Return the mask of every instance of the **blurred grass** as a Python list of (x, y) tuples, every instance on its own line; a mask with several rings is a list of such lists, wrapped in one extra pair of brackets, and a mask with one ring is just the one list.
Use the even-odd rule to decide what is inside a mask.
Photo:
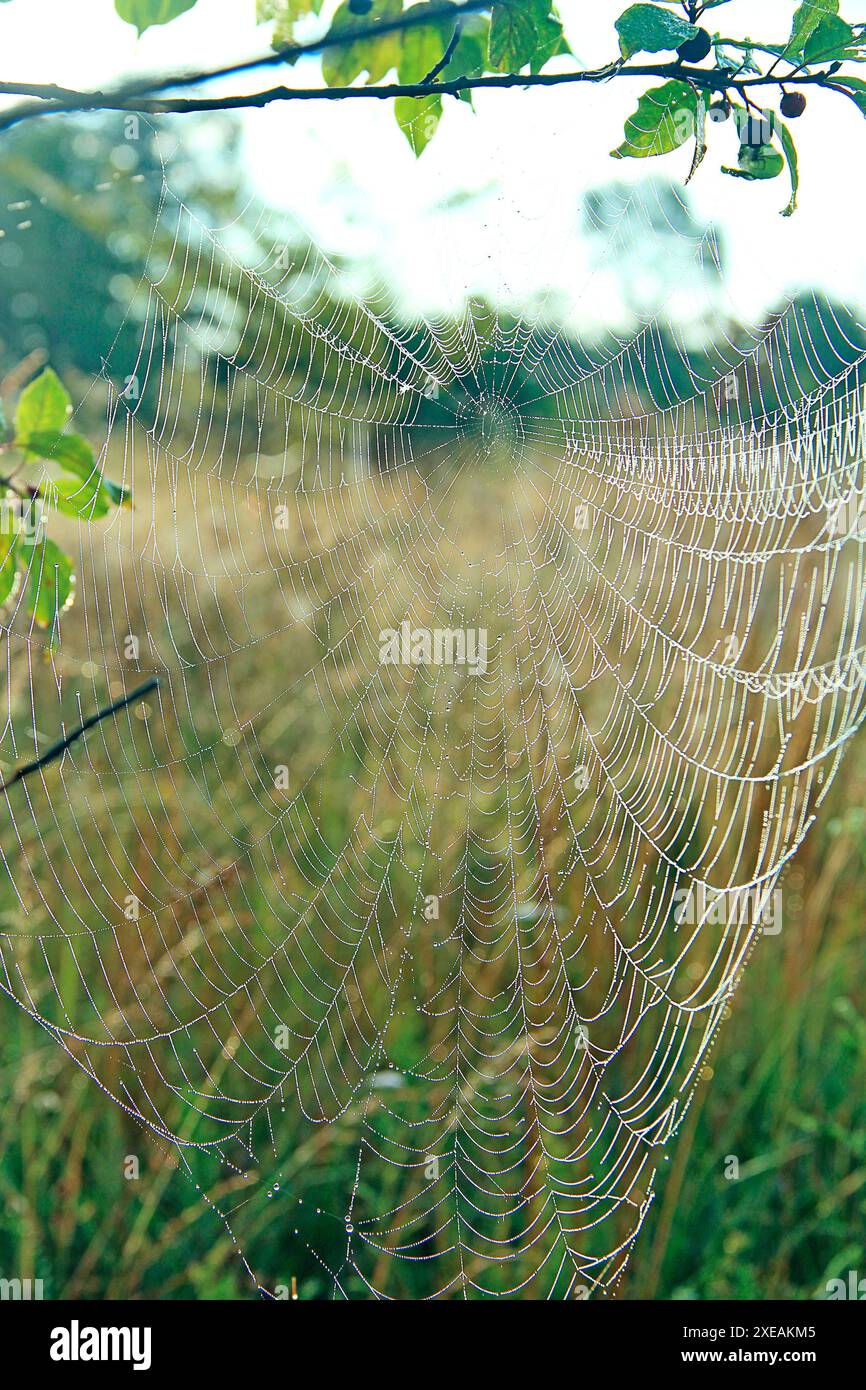
[[(772, 1299), (820, 1297), (828, 1279), (866, 1268), (866, 957), (861, 942), (866, 910), (866, 830), (861, 812), (843, 806), (866, 789), (866, 753), (856, 743), (827, 813), (785, 880), (785, 928), (778, 937), (766, 937), (748, 969), (712, 1064), (713, 1076), (701, 1084), (661, 1181), (619, 1296), (626, 1298)], [(229, 1240), (170, 1156), (143, 1140), (140, 1130), (19, 1010), (5, 999), (0, 1004), (4, 1043), (0, 1087), (0, 1271), (45, 1279), (46, 1296), (247, 1298), (252, 1293)], [(284, 1185), (306, 1192), (308, 1202), (338, 1212), (356, 1159), (356, 1133), (350, 1117), (310, 1142), (329, 1145), (328, 1182), (305, 1172), (311, 1153), (299, 1150)], [(278, 1230), (264, 1221), (245, 1244), (250, 1263), (272, 1264)], [(122, 1175), (123, 1156), (142, 1153), (143, 1182), (127, 1182)], [(310, 1270), (301, 1296), (325, 1296), (329, 1287)], [(330, 1241), (335, 1251), (344, 1232), (331, 1222)], [(731, 1156), (739, 1161), (739, 1178), (727, 1178)], [(227, 1179), (223, 1193), (244, 1186)], [(329, 1241), (327, 1221), (317, 1235)]]
[(803, 1299), (825, 1296), (827, 1280), (864, 1267), (866, 1251), (866, 967), (861, 934), (866, 907), (866, 827), (860, 807), (866, 787), (866, 751), (856, 742), (826, 812), (784, 880), (784, 930), (763, 940), (734, 999), (731, 1018), (712, 1061), (713, 1076), (700, 1087), (672, 1155), (671, 1167), (650, 1213), (627, 1280), (625, 1296), (718, 1299)]
[[(761, 941), (731, 1007), (732, 1015), (660, 1176), (656, 1196), (617, 1296), (624, 1298), (807, 1298), (820, 1296), (828, 1279), (866, 1265), (866, 1016), (866, 955), (861, 946), (866, 903), (866, 743), (855, 741), (816, 826), (783, 881), (783, 931)], [(250, 1267), (298, 1276), (301, 1297), (328, 1296), (333, 1284), (312, 1251), (336, 1269), (345, 1250), (344, 1210), (358, 1158), (359, 1105), (329, 1124), (279, 1135), (281, 1191), (263, 1202), (245, 1200), (257, 1177), (228, 1172), (214, 1184), (212, 1160), (188, 1149), (189, 1173), (101, 1090), (28, 1016), (4, 997), (0, 1002), (0, 1276), (43, 1279), (47, 1297), (250, 1297), (255, 1292), (235, 1245), (210, 1203), (239, 1214), (233, 1222)], [(214, 759), (188, 759), (150, 789), (154, 808), (165, 805), (184, 857), (196, 853), (207, 876), (225, 855), (225, 841), (203, 840), (215, 801), (231, 826), (243, 864), (249, 830), (230, 793), (236, 755), (219, 741), (220, 720), (213, 718)], [(329, 761), (316, 805), (335, 842), (349, 834), (358, 773), (377, 756), (360, 734)], [(313, 767), (333, 736), (320, 706), (287, 700), (273, 714), (266, 745), (280, 737), (297, 765)], [(253, 870), (244, 887), (244, 928), (266, 949), (272, 904)], [(408, 1066), (424, 1049), (409, 1011), (388, 1039), (394, 1066)], [(161, 848), (144, 815), (125, 824), (145, 879)], [(105, 885), (123, 880), (117, 844), (93, 838), (87, 842), (92, 864)], [(395, 1205), (405, 1198), (400, 1169), (383, 1165), (371, 1207)], [(194, 724), (180, 732), (191, 749), (203, 739), (209, 672), (188, 679), (201, 697)], [(428, 1294), (425, 1265), (407, 1263), (401, 1274), (403, 1297)], [(254, 644), (242, 656), (238, 683), (260, 679), (260, 656)], [(273, 1221), (270, 1203), (290, 1202), (297, 1239), (287, 1244), (286, 1221)], [(82, 887), (66, 877), (62, 892), (87, 913)], [(67, 1004), (84, 997), (73, 974), (60, 983)], [(201, 926), (194, 906), (181, 925), (192, 943)], [(191, 1134), (197, 1114), (177, 1106), (180, 1133)], [(128, 1155), (139, 1157), (141, 1177), (127, 1182), (122, 1171)], [(36, 864), (42, 847), (30, 837), (26, 850)], [(76, 631), (71, 622), (63, 629), (75, 650)], [(8, 921), (15, 913), (9, 899), (0, 904)], [(359, 1279), (345, 1291), (363, 1297)], [(104, 830), (106, 808), (93, 804)]]

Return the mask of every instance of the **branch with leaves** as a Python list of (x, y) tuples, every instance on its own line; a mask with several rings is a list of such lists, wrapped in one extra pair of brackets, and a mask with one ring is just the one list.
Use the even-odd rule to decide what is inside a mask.
[(52, 513), (66, 514), (87, 522), (106, 517), (114, 508), (131, 505), (130, 491), (104, 478), (87, 440), (67, 428), (72, 406), (69, 394), (53, 370), (47, 368), (20, 393), (11, 429), (0, 404), (0, 588), (0, 606), (14, 600), (22, 589), (33, 620), (55, 637), (59, 615), (74, 601), (75, 579), (72, 558), (45, 532)]
[[(295, 41), (295, 23), (321, 11), (323, 0), (257, 0), (257, 20), (273, 24), (272, 52), (255, 60), (204, 71), (134, 81), (111, 92), (78, 92), (32, 84), (0, 83), (0, 92), (30, 98), (0, 114), (0, 130), (40, 115), (99, 109), (178, 114), (260, 107), (283, 101), (375, 99), (393, 102), (396, 119), (418, 155), (437, 131), (445, 98), (450, 96), (471, 104), (475, 90), (606, 82), (621, 78), (662, 80), (641, 96), (614, 157), (645, 158), (667, 154), (693, 140), (692, 178), (707, 155), (711, 127), (732, 121), (737, 136), (736, 163), (721, 165), (726, 174), (752, 182), (777, 178), (788, 167), (792, 188), (786, 215), (796, 207), (800, 168), (790, 123), (802, 117), (815, 88), (845, 97), (866, 116), (866, 82), (850, 70), (866, 60), (866, 24), (846, 22), (839, 13), (839, 0), (808, 0), (794, 5), (790, 35), (776, 42), (726, 36), (705, 26), (731, 0), (651, 0), (627, 6), (614, 23), (616, 47), (609, 62), (592, 71), (574, 66), (574, 57), (553, 0), (466, 0), (462, 5), (426, 0), (404, 7), (404, 0), (343, 0), (324, 35), (306, 44)], [(256, 92), (181, 96), (176, 93), (263, 67), (290, 66), (313, 54), (321, 56), (324, 86), (303, 87), (281, 84)], [(198, 0), (114, 0), (118, 14), (142, 32), (152, 25), (169, 23), (192, 9)]]

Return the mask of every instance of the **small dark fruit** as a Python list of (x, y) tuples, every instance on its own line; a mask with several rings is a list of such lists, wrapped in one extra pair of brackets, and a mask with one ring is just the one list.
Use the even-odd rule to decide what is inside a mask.
[(805, 110), (807, 105), (806, 96), (800, 92), (788, 92), (783, 95), (780, 105), (781, 114), (788, 119), (795, 119), (801, 117)]
[(712, 40), (707, 30), (700, 29), (696, 35), (682, 44), (677, 50), (680, 58), (685, 62), (696, 63), (703, 61), (710, 54), (712, 47)]
[(731, 107), (724, 101), (712, 103), (709, 109), (709, 116), (712, 121), (719, 123), (729, 120), (731, 113)]
[(362, 17), (367, 15), (372, 8), (373, 0), (348, 0), (348, 9), (353, 15)]

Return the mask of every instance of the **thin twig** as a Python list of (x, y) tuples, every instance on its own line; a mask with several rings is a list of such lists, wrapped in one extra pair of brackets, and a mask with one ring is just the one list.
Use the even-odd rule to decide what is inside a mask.
[(23, 82), (14, 82), (0, 81), (0, 95), (11, 95), (35, 97), (44, 100), (59, 100), (75, 98), (81, 95), (77, 90), (52, 84), (38, 84)]
[(143, 697), (159, 686), (159, 678), (153, 678), (132, 692), (93, 714), (67, 735), (53, 744), (40, 756), (20, 766), (6, 779), (0, 783), (0, 793), (8, 791), (11, 787), (29, 775), (62, 756), (65, 751), (89, 730), (104, 719), (119, 712), (135, 701)]
[(453, 55), (460, 37), (460, 27), (459, 22), (455, 27), (450, 40), (442, 56), (430, 71), (421, 79), (423, 84), (432, 83), (448, 65)]

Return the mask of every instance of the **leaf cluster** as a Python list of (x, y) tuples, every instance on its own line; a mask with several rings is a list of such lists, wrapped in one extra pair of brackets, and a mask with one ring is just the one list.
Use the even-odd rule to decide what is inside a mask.
[(49, 515), (58, 512), (88, 522), (103, 518), (118, 507), (131, 505), (130, 491), (104, 478), (87, 439), (67, 429), (72, 411), (71, 397), (54, 371), (49, 366), (21, 392), (11, 428), (0, 406), (1, 455), (10, 465), (0, 477), (0, 605), (17, 596), (23, 586), (28, 609), (37, 624), (53, 630), (60, 613), (74, 601), (75, 577), (72, 558), (46, 533)]

